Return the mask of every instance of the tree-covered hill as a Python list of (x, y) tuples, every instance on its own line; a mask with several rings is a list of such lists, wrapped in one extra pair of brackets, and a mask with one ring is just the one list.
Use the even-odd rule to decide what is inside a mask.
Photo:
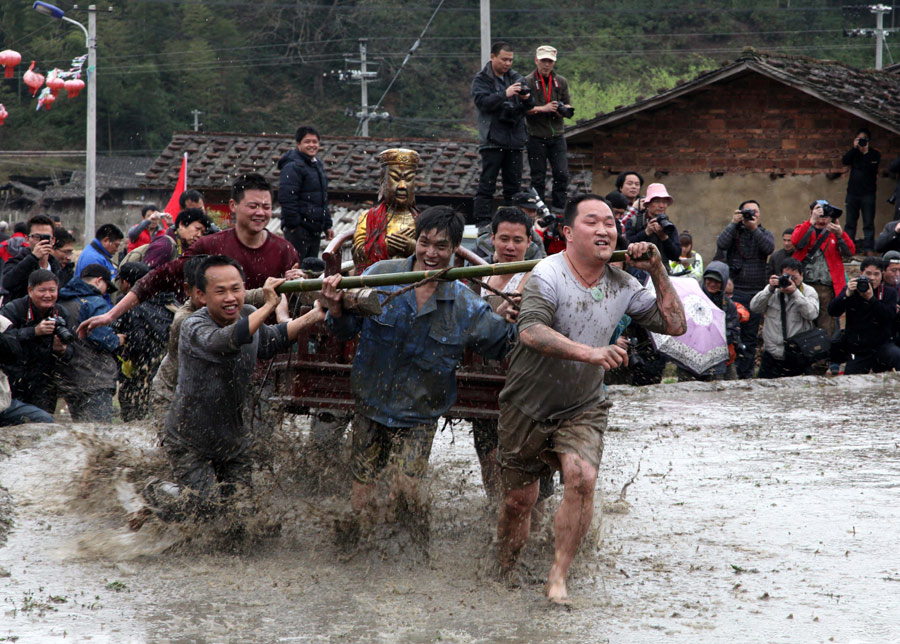
[[(378, 63), (379, 79), (369, 86), (369, 104), (377, 102), (441, 0), (307, 0), (119, 0), (108, 13), (106, 4), (98, 4), (98, 149), (99, 153), (152, 154), (166, 146), (173, 130), (192, 128), (192, 110), (199, 110), (205, 131), (290, 132), (306, 121), (331, 134), (352, 135), (358, 123), (344, 112), (359, 109), (359, 85), (338, 79), (346, 57), (357, 57), (359, 37), (368, 38), (368, 60)], [(492, 36), (515, 44), (518, 71), (529, 72), (535, 46), (550, 43), (561, 51), (557, 71), (571, 79), (577, 119), (608, 110), (736, 57), (744, 46), (843, 61), (870, 68), (874, 61), (874, 39), (844, 37), (843, 28), (875, 26), (869, 11), (853, 16), (834, 0), (740, 0), (700, 3), (666, 0), (637, 3), (625, 0), (581, 1), (494, 0), (492, 11)], [(371, 136), (472, 137), (475, 121), (468, 90), (473, 75), (480, 68), (478, 0), (445, 0), (407, 66), (402, 71), (382, 104), (394, 120), (370, 124)], [(32, 59), (42, 74), (85, 52), (81, 30), (31, 11), (31, 0), (5, 0), (0, 6), (0, 49), (13, 48), (24, 57), (12, 79), (0, 80), (0, 100), (11, 114), (0, 130), (0, 149), (75, 149), (84, 147), (85, 94), (70, 100), (61, 96), (49, 111), (39, 111), (20, 79)], [(59, 5), (73, 18), (87, 24), (87, 13), (66, 0)]]

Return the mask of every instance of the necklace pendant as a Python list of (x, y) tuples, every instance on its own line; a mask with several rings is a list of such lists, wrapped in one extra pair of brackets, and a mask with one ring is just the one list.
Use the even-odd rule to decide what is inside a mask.
[(603, 294), (598, 284), (590, 289), (590, 293), (592, 297), (596, 302), (600, 302), (603, 298)]

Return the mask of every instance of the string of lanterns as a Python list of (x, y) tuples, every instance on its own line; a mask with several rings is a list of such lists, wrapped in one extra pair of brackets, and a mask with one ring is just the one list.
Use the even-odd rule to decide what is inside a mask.
[[(81, 80), (82, 70), (88, 55), (83, 55), (73, 59), (69, 70), (63, 70), (56, 68), (49, 71), (46, 76), (34, 71), (35, 61), (31, 61), (29, 68), (22, 76), (22, 81), (29, 87), (32, 97), (38, 97), (37, 110), (43, 109), (50, 110), (60, 91), (64, 88), (69, 99), (76, 98), (85, 87), (85, 82)], [(15, 68), (22, 60), (21, 53), (8, 49), (0, 52), (0, 64), (4, 69), (4, 78), (13, 78)], [(0, 126), (9, 115), (4, 106), (0, 103)]]

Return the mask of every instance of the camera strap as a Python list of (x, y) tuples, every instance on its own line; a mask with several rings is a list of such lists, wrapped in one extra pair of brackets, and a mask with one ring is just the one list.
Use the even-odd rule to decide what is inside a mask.
[[(804, 260), (809, 259), (811, 262), (812, 257), (819, 249), (824, 243), (827, 239), (831, 231), (824, 230), (822, 234), (817, 237), (816, 241), (807, 254)], [(813, 229), (814, 233), (815, 231), (814, 227)]]
[(782, 329), (782, 335), (785, 342), (786, 343), (788, 339), (786, 332), (787, 325), (786, 304), (786, 299), (783, 292), (779, 288), (779, 293), (778, 293), (780, 305), (780, 310)]

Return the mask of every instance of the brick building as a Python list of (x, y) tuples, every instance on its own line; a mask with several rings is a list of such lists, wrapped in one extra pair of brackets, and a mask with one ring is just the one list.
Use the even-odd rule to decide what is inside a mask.
[[(741, 199), (756, 198), (761, 204), (763, 224), (779, 238), (783, 229), (807, 219), (809, 202), (822, 197), (843, 208), (848, 169), (840, 164), (842, 155), (850, 149), (856, 128), (865, 125), (873, 132), (872, 146), (882, 152), (878, 190), (876, 226), (878, 230), (893, 214), (887, 201), (896, 182), (886, 175), (887, 165), (900, 154), (900, 75), (856, 69), (840, 63), (749, 51), (737, 60), (671, 89), (572, 126), (566, 135), (570, 151), (589, 157), (595, 192), (611, 191), (616, 176), (621, 170), (634, 169), (643, 175), (646, 183), (662, 181), (677, 201), (669, 213), (680, 228), (692, 231), (696, 247), (708, 262), (714, 253), (716, 236), (725, 226)], [(860, 222), (856, 236), (862, 237)]]

